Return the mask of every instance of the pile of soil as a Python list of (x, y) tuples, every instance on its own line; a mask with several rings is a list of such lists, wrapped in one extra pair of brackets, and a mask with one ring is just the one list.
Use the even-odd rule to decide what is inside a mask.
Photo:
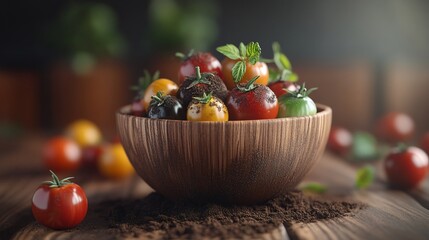
[(255, 238), (276, 228), (282, 224), (289, 226), (294, 223), (301, 222), (305, 223), (351, 215), (366, 206), (362, 203), (341, 201), (324, 199), (320, 197), (316, 199), (310, 197), (299, 192), (292, 192), (286, 195), (278, 197), (262, 205), (246, 206), (223, 206), (215, 204), (195, 205), (187, 203), (175, 203), (168, 200), (158, 194), (154, 193), (143, 199), (124, 202), (116, 201), (102, 204), (103, 212), (103, 218), (109, 223), (109, 227), (120, 229), (121, 233), (126, 236), (136, 237), (200, 239), (204, 238), (241, 238), (245, 236)]

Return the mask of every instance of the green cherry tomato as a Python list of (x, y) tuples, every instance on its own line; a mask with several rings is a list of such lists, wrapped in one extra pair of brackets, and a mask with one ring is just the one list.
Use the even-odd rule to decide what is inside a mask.
[(307, 90), (304, 85), (294, 92), (292, 92), (289, 94), (282, 95), (279, 99), (279, 107), (278, 118), (293, 117), (298, 117), (315, 115), (317, 113), (317, 109), (316, 105), (312, 99), (308, 96), (311, 92), (315, 90), (315, 88)]

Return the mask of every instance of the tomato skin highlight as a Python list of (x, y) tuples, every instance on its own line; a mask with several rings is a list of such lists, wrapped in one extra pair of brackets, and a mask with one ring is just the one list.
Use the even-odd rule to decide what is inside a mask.
[(409, 147), (403, 150), (394, 149), (391, 153), (386, 156), (384, 163), (384, 168), (388, 179), (391, 185), (394, 187), (402, 189), (410, 189), (418, 186), (421, 181), (426, 177), (428, 170), (429, 162), (427, 154), (419, 148), (415, 147)]
[(87, 198), (81, 187), (73, 183), (71, 183), (63, 186), (51, 188), (46, 183), (38, 187), (33, 195), (32, 202), (32, 212), (37, 221), (43, 225), (57, 230), (73, 228), (82, 222), (86, 215), (88, 206)]
[(404, 142), (411, 139), (414, 135), (415, 125), (413, 119), (408, 115), (404, 113), (396, 112), (391, 112), (386, 114), (379, 119), (377, 123), (377, 127), (376, 131), (378, 136), (382, 139), (386, 141), (391, 143)]
[(351, 133), (346, 129), (342, 127), (332, 127), (328, 138), (328, 141), (327, 145), (330, 150), (340, 155), (346, 155), (350, 150), (352, 146), (353, 142), (353, 137)]
[[(241, 91), (237, 88), (232, 89), (228, 95), (226, 102), (227, 107), (229, 112), (229, 116), (230, 120), (245, 120), (268, 119), (273, 119), (277, 116), (279, 108), (278, 102), (277, 98), (272, 90), (267, 87), (263, 85), (255, 84), (256, 88), (250, 91), (246, 92)], [(240, 85), (244, 87), (244, 83)]]
[[(269, 73), (267, 65), (263, 62), (256, 62), (254, 66), (250, 62), (246, 62), (246, 70), (243, 77), (239, 83), (246, 83), (254, 77), (259, 76), (255, 83), (257, 84), (266, 85), (268, 84), (269, 77)], [(229, 90), (233, 89), (236, 85), (232, 76), (232, 69), (238, 60), (233, 60), (229, 58), (225, 58), (222, 62), (223, 81)]]
[(199, 52), (195, 54), (183, 61), (179, 69), (178, 78), (179, 84), (183, 83), (187, 77), (194, 76), (195, 74), (195, 66), (199, 66), (202, 72), (208, 72), (213, 73), (217, 75), (221, 78), (223, 78), (222, 68), (221, 64), (218, 59), (214, 57), (211, 53), (205, 52)]
[(77, 144), (73, 141), (69, 139), (62, 137), (56, 137), (49, 140), (44, 146), (42, 154), (44, 163), (48, 170), (49, 169), (58, 172), (62, 172), (73, 171), (79, 168), (81, 164), (81, 150)]

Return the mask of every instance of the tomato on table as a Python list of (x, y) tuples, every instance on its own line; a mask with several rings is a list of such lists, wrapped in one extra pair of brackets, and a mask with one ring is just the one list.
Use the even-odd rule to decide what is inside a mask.
[(230, 120), (245, 120), (268, 119), (272, 119), (276, 118), (278, 113), (279, 107), (277, 98), (272, 90), (266, 86), (258, 84), (254, 84), (257, 78), (256, 76), (246, 84), (239, 83), (237, 87), (231, 90), (227, 98), (226, 103), (229, 112), (229, 116)]
[(187, 112), (187, 120), (194, 121), (228, 121), (228, 110), (222, 100), (214, 96), (210, 93), (208, 94), (204, 93), (202, 97), (194, 97), (188, 107)]
[(389, 153), (385, 159), (384, 164), (385, 171), (388, 179), (390, 183), (393, 187), (404, 189), (410, 189), (416, 187), (423, 181), (427, 174), (428, 170), (429, 162), (427, 154), (419, 148), (415, 147), (410, 147), (400, 146), (395, 148)]
[(240, 42), (239, 48), (231, 44), (229, 44), (217, 48), (217, 51), (221, 53), (227, 57), (221, 62), (223, 75), (223, 79), (228, 89), (232, 89), (239, 83), (247, 83), (256, 76), (259, 76), (255, 83), (263, 85), (267, 85), (269, 78), (269, 73), (267, 65), (263, 62), (259, 61), (261, 50), (259, 43), (255, 42), (251, 42), (246, 45)]
[(415, 125), (413, 119), (408, 115), (404, 113), (398, 112), (391, 112), (386, 114), (379, 119), (377, 123), (377, 127), (376, 131), (378, 136), (384, 140), (391, 143), (395, 143), (407, 141), (413, 137), (414, 133)]
[(54, 171), (60, 172), (73, 171), (79, 168), (81, 164), (81, 150), (79, 146), (73, 141), (67, 138), (63, 137), (54, 137), (44, 144), (42, 155), (43, 160), (46, 167)]
[(120, 143), (115, 143), (106, 146), (103, 150), (103, 154), (98, 162), (98, 168), (101, 174), (107, 177), (112, 178), (123, 178), (131, 175), (134, 173), (134, 169), (129, 160), (123, 147)]
[(200, 67), (201, 72), (208, 72), (213, 73), (217, 75), (221, 78), (223, 78), (222, 69), (221, 64), (218, 59), (214, 57), (211, 53), (207, 52), (199, 52), (195, 53), (192, 51), (187, 55), (180, 53), (176, 53), (176, 56), (182, 59), (181, 65), (179, 69), (178, 78), (179, 84), (183, 83), (187, 77), (196, 76), (195, 67)]
[(103, 148), (101, 145), (96, 145), (92, 146), (89, 146), (82, 149), (82, 165), (92, 169), (96, 167), (100, 158), (102, 154)]
[(97, 126), (92, 122), (87, 120), (81, 119), (82, 120), (77, 120), (72, 123), (67, 127), (66, 132), (66, 136), (67, 136), (74, 140), (79, 146), (83, 147), (88, 146), (95, 145), (99, 144), (102, 139), (102, 135), (101, 132)]
[(346, 155), (350, 150), (352, 146), (353, 142), (353, 137), (349, 130), (346, 129), (342, 127), (334, 127), (336, 126), (332, 127), (328, 138), (328, 142), (327, 145), (330, 150), (340, 155)]
[(86, 215), (88, 206), (87, 198), (82, 188), (78, 185), (70, 181), (71, 177), (59, 180), (55, 173), (51, 171), (53, 181), (48, 181), (39, 186), (34, 193), (32, 199), (32, 211), (33, 215), (38, 222), (43, 225), (50, 228), (59, 230), (73, 228), (82, 222)]

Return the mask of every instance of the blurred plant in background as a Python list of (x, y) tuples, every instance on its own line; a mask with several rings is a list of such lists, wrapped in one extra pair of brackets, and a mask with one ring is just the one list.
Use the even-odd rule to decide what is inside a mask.
[(83, 2), (85, 3), (73, 3), (68, 6), (60, 13), (59, 18), (50, 28), (48, 34), (48, 42), (57, 48), (57, 52), (61, 57), (65, 57), (70, 59), (74, 70), (79, 73), (87, 72), (95, 63), (99, 58), (114, 57), (120, 57), (125, 52), (126, 46), (124, 39), (117, 29), (117, 18), (115, 13), (109, 6), (99, 3)]
[(214, 42), (218, 35), (218, 26), (216, 22), (216, 18), (218, 14), (218, 10), (217, 3), (212, 0), (190, 1), (164, 0), (152, 0), (149, 7), (149, 32), (148, 36), (152, 41), (154, 51), (160, 50), (165, 52), (174, 51), (194, 49), (201, 51), (207, 50)]

